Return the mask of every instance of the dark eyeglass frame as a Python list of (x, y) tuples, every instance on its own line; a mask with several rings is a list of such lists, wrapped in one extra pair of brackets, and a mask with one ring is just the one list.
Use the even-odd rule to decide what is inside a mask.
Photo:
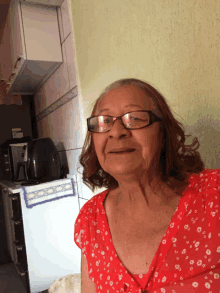
[[(123, 126), (127, 129), (132, 130), (137, 129), (141, 129), (149, 126), (158, 121), (162, 121), (162, 119), (155, 115), (152, 111), (148, 110), (137, 110), (135, 111), (131, 111), (126, 113), (122, 115), (117, 117), (108, 115), (100, 115), (94, 116), (87, 118), (87, 123), (88, 131), (95, 133), (105, 133), (110, 131), (116, 120), (120, 120)], [(124, 116), (133, 112), (147, 112), (149, 115), (150, 119), (149, 124), (146, 125), (139, 128), (129, 128), (125, 126), (122, 119), (123, 117)], [(99, 117), (101, 116), (109, 117), (113, 118), (113, 123), (110, 129), (106, 131), (100, 132), (94, 131), (91, 129), (90, 120), (95, 117)]]

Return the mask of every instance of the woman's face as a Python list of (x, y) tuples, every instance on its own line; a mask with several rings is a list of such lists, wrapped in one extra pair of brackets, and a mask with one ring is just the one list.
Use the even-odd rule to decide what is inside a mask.
[[(130, 130), (125, 128), (119, 120), (116, 120), (113, 125), (110, 131), (105, 133), (93, 133), (93, 140), (96, 153), (100, 164), (104, 171), (110, 174), (117, 180), (119, 180), (120, 176), (129, 175), (140, 175), (147, 171), (148, 172), (158, 170), (160, 153), (162, 148), (163, 138), (162, 130), (160, 127), (160, 122), (156, 122), (146, 128)], [(95, 115), (101, 115), (120, 116), (127, 113), (127, 112), (139, 110), (151, 110), (156, 114), (153, 103), (151, 101), (142, 90), (134, 86), (121, 86), (110, 91), (100, 102)], [(122, 153), (118, 154), (110, 151), (117, 149), (124, 148), (135, 149), (133, 152)]]

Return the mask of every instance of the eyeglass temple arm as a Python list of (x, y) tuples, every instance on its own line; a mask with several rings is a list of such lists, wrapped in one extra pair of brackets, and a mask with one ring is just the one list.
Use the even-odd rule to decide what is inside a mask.
[(149, 111), (151, 116), (151, 121), (152, 119), (151, 123), (152, 122), (162, 121), (162, 119), (157, 116), (151, 111)]

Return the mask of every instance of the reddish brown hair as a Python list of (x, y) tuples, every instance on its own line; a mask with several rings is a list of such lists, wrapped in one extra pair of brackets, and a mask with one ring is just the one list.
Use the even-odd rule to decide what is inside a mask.
[[(164, 136), (165, 144), (161, 152), (160, 158), (160, 162), (162, 169), (161, 181), (165, 183), (174, 190), (178, 192), (188, 184), (188, 175), (194, 173), (200, 173), (204, 168), (204, 164), (198, 151), (196, 151), (199, 147), (199, 143), (197, 138), (194, 139), (191, 145), (185, 145), (185, 139), (191, 135), (185, 135), (182, 124), (175, 119), (164, 97), (154, 88), (149, 84), (143, 81), (136, 79), (122, 79), (113, 83), (104, 90), (95, 103), (91, 116), (95, 115), (99, 103), (104, 96), (110, 91), (121, 86), (131, 85), (135, 86), (145, 92), (146, 96), (152, 100), (156, 110), (155, 114), (159, 113), (160, 118), (162, 118), (164, 130)], [(86, 137), (80, 158), (80, 163), (83, 167), (83, 181), (93, 192), (96, 187), (105, 187), (109, 189), (114, 189), (118, 187), (118, 182), (109, 174), (104, 171), (101, 166), (96, 155), (91, 132), (87, 132)]]

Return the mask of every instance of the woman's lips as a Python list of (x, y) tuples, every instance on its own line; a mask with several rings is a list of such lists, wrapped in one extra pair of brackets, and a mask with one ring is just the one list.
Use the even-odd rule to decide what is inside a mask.
[(119, 155), (122, 154), (127, 154), (132, 153), (136, 150), (134, 149), (132, 150), (123, 151), (115, 152), (111, 152), (109, 153)]

